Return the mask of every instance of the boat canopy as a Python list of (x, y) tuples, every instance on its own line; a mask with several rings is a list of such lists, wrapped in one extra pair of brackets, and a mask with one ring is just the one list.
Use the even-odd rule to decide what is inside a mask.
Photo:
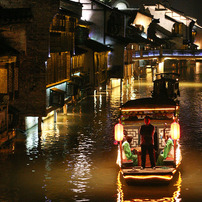
[(127, 115), (127, 119), (131, 118), (142, 119), (147, 115), (151, 117), (151, 118), (160, 119), (172, 119), (178, 109), (179, 106), (177, 106), (175, 101), (171, 99), (164, 99), (146, 98), (139, 98), (141, 99), (131, 100), (122, 105), (120, 109), (122, 118), (123, 116), (126, 117)]
[(139, 98), (141, 99), (131, 100), (127, 102), (121, 106), (121, 111), (135, 111), (154, 110), (175, 110), (176, 108), (176, 102), (170, 99), (163, 100), (163, 99), (145, 98)]

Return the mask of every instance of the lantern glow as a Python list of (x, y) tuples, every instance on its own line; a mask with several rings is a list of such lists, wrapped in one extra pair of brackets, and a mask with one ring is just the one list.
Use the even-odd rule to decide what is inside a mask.
[(180, 138), (180, 127), (179, 123), (175, 122), (174, 121), (171, 125), (171, 138), (174, 140), (176, 140)]
[(114, 130), (114, 137), (116, 141), (122, 141), (124, 136), (123, 129), (123, 125), (119, 123), (115, 125)]

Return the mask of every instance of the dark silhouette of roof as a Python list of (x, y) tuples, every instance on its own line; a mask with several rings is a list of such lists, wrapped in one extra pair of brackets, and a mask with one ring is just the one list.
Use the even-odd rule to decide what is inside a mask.
[(85, 41), (85, 43), (86, 47), (87, 47), (93, 50), (93, 51), (100, 52), (108, 51), (112, 51), (112, 48), (109, 47), (103, 44), (93, 40), (89, 39)]
[(131, 108), (135, 109), (148, 108), (160, 108), (171, 107), (175, 107), (176, 105), (175, 101), (171, 99), (158, 99), (147, 97), (149, 98), (142, 98), (134, 100), (131, 100), (122, 105), (121, 109), (131, 109)]

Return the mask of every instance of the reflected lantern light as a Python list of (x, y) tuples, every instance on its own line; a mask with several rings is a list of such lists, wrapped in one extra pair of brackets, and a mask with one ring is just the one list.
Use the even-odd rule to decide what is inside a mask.
[(119, 123), (115, 125), (114, 130), (114, 137), (116, 141), (122, 141), (124, 136), (124, 131), (123, 133), (124, 128), (123, 130), (123, 125)]
[(179, 123), (178, 123), (174, 121), (171, 125), (171, 138), (174, 140), (176, 140), (180, 138), (180, 127)]

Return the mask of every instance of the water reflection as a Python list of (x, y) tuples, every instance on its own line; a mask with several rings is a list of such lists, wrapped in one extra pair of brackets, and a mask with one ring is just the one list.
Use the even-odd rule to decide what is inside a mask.
[(33, 151), (33, 149), (38, 147), (39, 138), (38, 137), (38, 129), (37, 127), (33, 127), (33, 128), (27, 131), (26, 145), (27, 153), (28, 155), (32, 149)]
[(117, 123), (118, 111), (120, 104), (128, 100), (143, 97), (150, 96), (153, 85), (152, 82), (152, 71), (145, 77), (138, 80), (123, 81), (122, 90), (117, 86), (114, 88), (107, 88), (107, 92), (98, 92), (93, 96), (86, 99), (77, 105), (73, 105), (67, 109), (67, 114), (59, 113), (55, 124), (53, 116), (44, 121), (41, 134), (38, 133), (38, 128), (36, 127), (28, 131), (23, 141), (17, 141), (7, 148), (3, 148), (0, 153), (0, 201), (97, 201), (162, 201), (200, 201), (202, 196), (201, 193), (201, 166), (202, 168), (201, 155), (202, 148), (201, 125), (202, 116), (201, 112), (202, 82), (202, 71), (201, 66), (197, 66), (187, 67), (172, 69), (181, 74), (180, 79), (180, 109), (181, 135), (182, 165), (179, 174), (173, 183), (168, 186), (156, 187), (128, 186), (123, 180), (116, 164), (117, 150), (117, 146), (114, 145), (113, 126)]
[(132, 186), (132, 187), (125, 184), (121, 176), (121, 171), (119, 171), (117, 177), (117, 202), (130, 202), (134, 201), (141, 202), (146, 201), (159, 202), (163, 202), (167, 201), (170, 202), (174, 202), (172, 201), (178, 202), (182, 200), (181, 195), (181, 187), (182, 179), (181, 174), (179, 171), (177, 174), (177, 179), (175, 179), (175, 183), (173, 185), (165, 186), (156, 186), (152, 187), (148, 185), (144, 186)]
[(69, 181), (72, 185), (72, 191), (76, 193), (85, 193), (88, 186), (88, 181), (92, 176), (91, 172), (92, 162), (91, 157), (90, 159), (91, 152), (89, 152), (89, 150), (91, 151), (93, 146), (93, 141), (88, 137), (83, 134), (80, 134), (78, 142), (78, 153), (74, 154), (71, 154), (71, 158), (74, 160), (72, 162), (68, 162), (67, 160), (67, 166), (69, 167), (68, 163), (72, 164), (73, 170), (72, 168), (71, 175), (71, 180)]

